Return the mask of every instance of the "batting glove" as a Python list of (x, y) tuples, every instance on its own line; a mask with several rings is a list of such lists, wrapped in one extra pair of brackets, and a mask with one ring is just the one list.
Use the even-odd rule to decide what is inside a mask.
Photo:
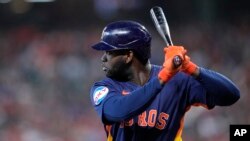
[(168, 46), (170, 47), (165, 47), (164, 49), (165, 55), (165, 59), (164, 61), (162, 70), (159, 72), (158, 77), (159, 79), (165, 83), (166, 82), (174, 75), (179, 71), (180, 71), (181, 67), (179, 66), (180, 67), (175, 67), (175, 65), (173, 63), (173, 58), (176, 56), (178, 56), (183, 60), (185, 53), (186, 55), (186, 49), (185, 51), (184, 47), (180, 46)]
[(190, 57), (186, 55), (185, 55), (182, 65), (181, 71), (182, 71), (190, 75), (194, 73), (196, 71), (197, 67), (196, 63), (195, 65), (191, 60), (190, 62)]

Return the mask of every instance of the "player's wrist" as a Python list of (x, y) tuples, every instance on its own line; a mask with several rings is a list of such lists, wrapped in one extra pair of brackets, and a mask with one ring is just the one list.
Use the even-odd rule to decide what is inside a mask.
[(182, 71), (190, 75), (192, 75), (196, 73), (197, 73), (198, 69), (198, 66), (194, 63), (190, 61), (189, 60), (188, 64), (186, 64), (184, 68), (183, 67)]
[(198, 65), (195, 70), (191, 75), (196, 78), (197, 77), (200, 75), (200, 69)]

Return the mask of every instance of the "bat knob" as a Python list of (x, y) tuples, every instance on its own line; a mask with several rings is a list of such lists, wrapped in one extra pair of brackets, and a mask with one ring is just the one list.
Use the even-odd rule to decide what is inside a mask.
[(176, 69), (178, 67), (182, 64), (182, 60), (180, 56), (174, 56), (173, 61), (173, 63)]

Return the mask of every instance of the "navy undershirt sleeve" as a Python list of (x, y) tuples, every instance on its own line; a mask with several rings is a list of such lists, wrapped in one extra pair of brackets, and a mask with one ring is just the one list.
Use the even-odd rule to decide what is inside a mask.
[(162, 86), (157, 78), (154, 78), (148, 83), (142, 87), (132, 92), (128, 95), (124, 96), (119, 95), (110, 97), (110, 98), (105, 101), (103, 109), (103, 117), (105, 121), (113, 122), (117, 122), (125, 120), (130, 118), (137, 114), (141, 113), (150, 101), (154, 99), (154, 98), (159, 92), (163, 86)]
[(234, 103), (240, 98), (240, 94), (239, 90), (232, 81), (231, 81), (223, 75), (219, 73), (209, 70), (202, 68), (200, 68), (200, 74), (197, 78), (198, 81), (203, 85), (207, 92), (207, 93), (210, 97), (209, 99), (211, 103), (212, 103), (215, 105), (222, 106), (226, 106), (230, 105)]

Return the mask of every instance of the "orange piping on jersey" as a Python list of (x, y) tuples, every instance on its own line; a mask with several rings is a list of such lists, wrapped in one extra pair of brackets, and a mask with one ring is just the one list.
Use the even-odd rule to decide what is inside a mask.
[(197, 106), (195, 107), (200, 106), (201, 106), (207, 109), (209, 109), (207, 105), (200, 103), (195, 103), (190, 106)]
[[(180, 128), (178, 130), (177, 134), (175, 138), (174, 141), (182, 141), (182, 137), (181, 136), (182, 136), (182, 132), (184, 127), (184, 116), (181, 118), (181, 121), (180, 121)], [(191, 106), (187, 107), (186, 111), (185, 111), (185, 114), (190, 109)], [(184, 114), (184, 115), (186, 115)]]
[(108, 134), (107, 141), (113, 141), (113, 138), (111, 134), (111, 129), (112, 125), (107, 125), (105, 126), (106, 130), (107, 134)]
[(183, 116), (180, 122), (180, 127), (178, 131), (174, 141), (182, 141), (182, 137), (180, 136), (182, 136), (182, 132), (184, 127), (184, 117), (186, 113), (190, 110), (191, 106), (201, 106), (207, 109), (209, 109), (207, 106), (207, 105), (200, 103), (196, 103), (192, 104), (192, 105), (187, 107)]

